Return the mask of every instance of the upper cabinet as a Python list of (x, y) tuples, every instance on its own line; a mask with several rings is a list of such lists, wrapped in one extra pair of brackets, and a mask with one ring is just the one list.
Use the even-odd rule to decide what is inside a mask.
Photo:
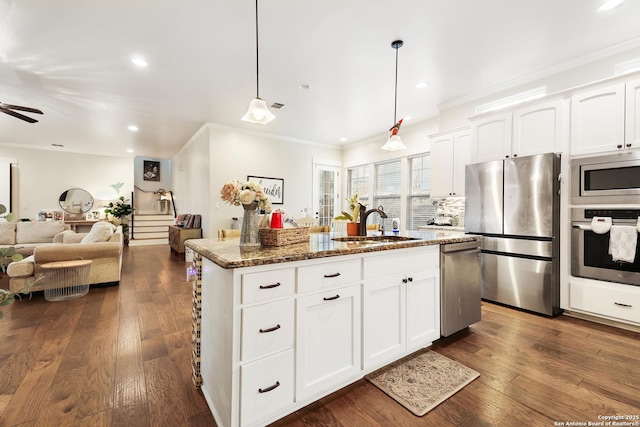
[(631, 142), (625, 143), (625, 83), (620, 83), (609, 86), (593, 89), (573, 95), (571, 101), (571, 155), (591, 154), (609, 151), (622, 150), (633, 146)]
[(640, 148), (640, 78), (626, 83), (626, 100), (625, 104), (626, 108), (625, 123), (625, 147), (630, 148)]
[(453, 196), (464, 196), (465, 178), (465, 167), (470, 161), (470, 131), (466, 129), (431, 135), (431, 197), (435, 198)]
[(559, 98), (541, 102), (504, 112), (485, 115), (472, 119), (471, 132), (471, 163), (477, 163), (507, 158), (562, 151), (562, 138), (564, 102)]

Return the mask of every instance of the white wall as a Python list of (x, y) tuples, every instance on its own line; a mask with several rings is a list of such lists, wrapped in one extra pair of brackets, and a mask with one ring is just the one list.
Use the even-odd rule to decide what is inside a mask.
[(58, 202), (61, 192), (71, 188), (83, 188), (94, 196), (94, 210), (105, 206), (107, 202), (119, 196), (110, 185), (123, 182), (120, 193), (129, 199), (133, 186), (133, 163), (132, 158), (89, 155), (55, 151), (0, 147), (0, 157), (8, 157), (18, 159), (13, 169), (13, 210), (17, 218), (29, 218), (35, 221), (37, 213), (41, 210), (61, 210)]
[(341, 163), (341, 150), (337, 147), (329, 147), (318, 144), (302, 143), (255, 132), (207, 123), (197, 133), (173, 159), (176, 203), (179, 213), (203, 214), (203, 236), (208, 237), (215, 237), (217, 230), (223, 228), (230, 228), (232, 217), (242, 218), (243, 211), (241, 207), (230, 206), (219, 199), (219, 191), (223, 184), (232, 179), (246, 180), (248, 175), (278, 178), (284, 179), (284, 204), (274, 206), (285, 209), (293, 214), (305, 208), (311, 211), (313, 205), (312, 194), (312, 170), (313, 159), (318, 158)]

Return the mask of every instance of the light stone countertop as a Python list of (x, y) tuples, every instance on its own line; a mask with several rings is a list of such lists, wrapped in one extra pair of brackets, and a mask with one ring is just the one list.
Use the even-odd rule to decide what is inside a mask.
[(367, 243), (334, 241), (333, 237), (344, 237), (345, 233), (311, 233), (309, 241), (301, 243), (282, 246), (268, 246), (246, 247), (240, 248), (238, 238), (216, 239), (190, 239), (185, 241), (185, 246), (191, 249), (223, 268), (228, 269), (297, 261), (352, 254), (373, 252), (422, 246), (464, 242), (478, 240), (480, 236), (468, 235), (462, 232), (432, 230), (407, 232), (401, 235), (418, 239), (415, 240)]
[(453, 226), (439, 225), (426, 225), (424, 226), (419, 226), (418, 229), (420, 231), (440, 230), (444, 231), (457, 232), (464, 232), (464, 227)]

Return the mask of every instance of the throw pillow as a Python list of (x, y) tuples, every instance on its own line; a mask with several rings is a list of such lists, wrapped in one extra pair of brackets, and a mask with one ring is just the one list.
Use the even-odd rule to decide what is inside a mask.
[(100, 222), (93, 225), (89, 233), (84, 237), (82, 239), (80, 243), (86, 243), (105, 242), (109, 240), (114, 233), (115, 227), (113, 224), (106, 222)]
[(10, 222), (0, 222), (0, 244), (5, 245), (14, 245), (16, 242), (16, 223)]
[(18, 222), (16, 225), (16, 244), (29, 243), (53, 243), (53, 236), (65, 229), (65, 223), (62, 221), (29, 221), (25, 222)]

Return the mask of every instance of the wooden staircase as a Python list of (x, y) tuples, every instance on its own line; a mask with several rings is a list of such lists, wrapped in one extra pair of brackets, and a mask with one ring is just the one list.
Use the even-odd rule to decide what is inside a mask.
[(133, 229), (133, 235), (129, 240), (129, 246), (153, 245), (168, 244), (168, 225), (175, 225), (175, 220), (172, 214), (136, 214), (133, 219), (130, 225), (130, 233)]

